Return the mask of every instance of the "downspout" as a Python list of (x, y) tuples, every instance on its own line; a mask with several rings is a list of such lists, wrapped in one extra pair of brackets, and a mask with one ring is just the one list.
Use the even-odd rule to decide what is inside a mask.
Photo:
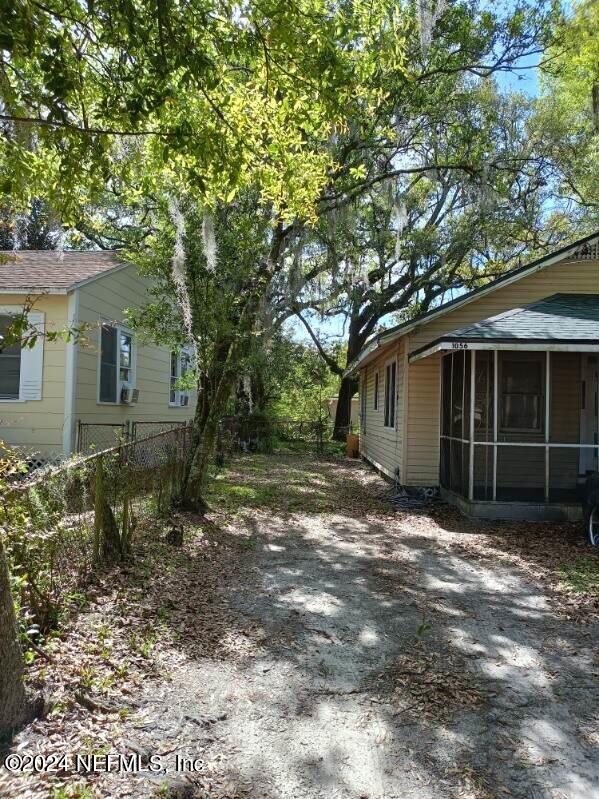
[[(75, 447), (76, 405), (77, 367), (78, 344), (72, 337), (66, 343), (65, 378), (64, 401), (63, 444), (63, 454), (66, 456), (71, 455)], [(76, 288), (68, 294), (68, 307), (67, 311), (68, 323), (69, 332), (79, 323), (79, 289)]]

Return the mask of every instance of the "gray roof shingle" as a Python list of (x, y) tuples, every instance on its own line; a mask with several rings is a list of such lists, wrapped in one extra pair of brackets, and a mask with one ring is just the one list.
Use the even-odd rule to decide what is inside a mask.
[(442, 337), (443, 340), (512, 340), (545, 341), (558, 340), (599, 341), (599, 294), (566, 294), (560, 293), (533, 303), (523, 308), (518, 308), (450, 332)]
[(36, 250), (24, 251), (0, 251), (0, 291), (66, 290), (83, 281), (100, 275), (124, 264), (115, 251), (42, 251)]

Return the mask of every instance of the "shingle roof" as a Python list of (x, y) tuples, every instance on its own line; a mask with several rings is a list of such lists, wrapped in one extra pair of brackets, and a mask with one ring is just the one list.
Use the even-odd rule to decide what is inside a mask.
[(594, 342), (599, 341), (599, 294), (557, 294), (535, 302), (523, 308), (518, 308), (450, 332), (441, 338), (445, 341), (487, 341), (498, 340), (533, 341), (570, 340)]
[(461, 295), (410, 320), (376, 334), (364, 346), (345, 371), (344, 375), (351, 375), (372, 358), (377, 350), (390, 345), (393, 341), (414, 329), (446, 313), (464, 305), (501, 287), (544, 268), (560, 260), (570, 257), (576, 260), (599, 260), (599, 230), (515, 269), (510, 270), (486, 284)]
[(24, 251), (0, 251), (0, 290), (17, 291), (46, 290), (65, 291), (77, 284), (123, 265), (116, 252), (110, 251), (42, 251), (38, 250)]

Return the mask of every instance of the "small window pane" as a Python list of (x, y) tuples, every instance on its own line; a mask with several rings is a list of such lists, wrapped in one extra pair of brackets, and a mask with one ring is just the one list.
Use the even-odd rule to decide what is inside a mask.
[(12, 316), (6, 315), (0, 315), (0, 338), (0, 350), (2, 355), (7, 355), (20, 356), (21, 348), (18, 342), (2, 347), (2, 342), (14, 320)]
[(384, 425), (388, 427), (395, 427), (395, 405), (396, 383), (396, 363), (394, 362), (386, 366), (385, 375), (385, 396), (384, 419)]
[[(0, 399), (18, 399), (20, 386), (21, 349), (18, 343), (12, 344), (2, 348), (2, 340), (0, 340)], [(4, 337), (7, 330), (12, 323), (12, 317), (3, 314), (0, 318), (0, 336)]]
[(506, 428), (528, 430), (539, 430), (541, 426), (541, 396), (534, 395), (510, 393), (503, 396), (503, 411), (502, 426)]
[(100, 381), (100, 402), (117, 402), (117, 373), (116, 369), (117, 353), (117, 332), (115, 328), (103, 324), (101, 332), (101, 358)]
[(172, 351), (170, 357), (170, 385), (169, 404), (177, 404), (177, 392), (175, 387), (178, 378), (179, 364), (179, 357), (177, 352)]
[(543, 385), (543, 364), (540, 358), (529, 357), (523, 358), (502, 359), (501, 370), (501, 383), (502, 389), (500, 418), (502, 430), (541, 432), (544, 408)]
[(120, 366), (130, 368), (131, 364), (131, 337), (125, 334), (121, 333), (120, 338)]
[(19, 399), (20, 374), (20, 356), (6, 355), (2, 353), (0, 356), (0, 399)]

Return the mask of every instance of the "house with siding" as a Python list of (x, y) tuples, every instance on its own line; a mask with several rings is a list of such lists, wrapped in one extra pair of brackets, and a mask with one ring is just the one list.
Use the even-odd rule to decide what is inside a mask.
[(477, 517), (551, 519), (576, 518), (580, 515), (580, 489), (589, 473), (598, 469), (599, 442), (598, 433), (599, 403), (598, 369), (599, 347), (599, 232), (507, 273), (489, 283), (371, 339), (347, 371), (360, 377), (360, 455), (386, 476), (407, 487), (437, 487), (444, 497), (458, 505), (464, 512)]
[[(141, 308), (148, 299), (149, 281), (139, 275), (135, 266), (120, 259), (117, 253), (90, 251), (13, 251), (2, 253), (0, 260), (0, 334), (27, 308), (28, 335), (37, 334), (34, 346), (0, 346), (0, 441), (20, 448), (32, 458), (42, 462), (61, 458), (73, 452), (78, 446), (78, 430), (94, 423), (102, 434), (97, 441), (94, 436), (87, 436), (87, 444), (108, 444), (114, 442), (117, 431), (125, 429), (132, 423), (154, 422), (163, 425), (190, 420), (194, 414), (195, 394), (181, 391), (177, 381), (187, 366), (187, 354), (143, 341), (126, 325), (126, 309)], [(82, 336), (70, 339), (48, 337), (47, 333), (63, 331), (82, 327)]]

